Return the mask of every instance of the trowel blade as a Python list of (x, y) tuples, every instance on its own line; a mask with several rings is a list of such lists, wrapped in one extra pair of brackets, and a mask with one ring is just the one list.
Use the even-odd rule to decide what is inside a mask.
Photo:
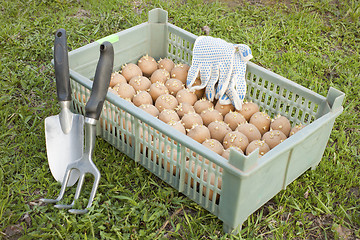
[[(84, 117), (79, 114), (73, 114), (72, 118), (73, 117), (71, 125), (70, 130), (67, 134), (63, 132), (60, 121), (59, 115), (52, 116), (45, 118), (45, 129), (46, 145), (49, 167), (53, 176), (58, 182), (62, 182), (68, 164), (73, 162), (77, 160), (82, 157), (83, 153), (84, 139)], [(73, 170), (71, 173), (70, 179), (67, 186), (71, 186), (75, 184), (79, 176), (79, 172), (77, 170)]]

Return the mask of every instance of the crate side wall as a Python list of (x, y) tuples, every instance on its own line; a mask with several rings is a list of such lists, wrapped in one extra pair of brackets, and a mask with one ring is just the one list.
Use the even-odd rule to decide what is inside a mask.
[[(253, 168), (248, 176), (240, 178), (224, 171), (223, 178), (223, 194), (225, 198), (221, 199), (220, 206), (220, 219), (231, 228), (235, 228), (243, 223), (247, 218), (249, 216), (283, 189), (285, 179), (289, 160), (291, 155), (291, 148), (286, 151), (284, 151), (275, 158), (271, 159), (271, 164), (264, 164), (259, 167), (255, 166)], [(251, 161), (249, 158), (244, 161)], [(230, 159), (233, 161), (238, 161), (235, 159)]]
[(150, 23), (149, 26), (150, 32), (149, 30), (150, 38), (149, 55), (153, 57), (157, 60), (166, 56), (168, 41), (167, 40), (167, 27), (166, 23)]
[[(114, 64), (113, 71), (117, 71), (121, 70), (121, 66), (129, 62), (136, 63), (139, 58), (145, 54), (149, 53), (150, 43), (149, 24), (145, 23), (115, 34), (118, 36), (118, 41), (112, 43), (114, 48)], [(99, 45), (98, 41), (85, 46), (81, 48), (70, 52), (69, 55), (69, 64), (70, 68), (85, 77), (91, 79), (94, 77), (97, 64), (100, 54)]]
[(169, 24), (168, 25), (168, 30), (167, 34), (168, 34), (167, 38), (168, 40), (167, 53), (167, 57), (178, 63), (185, 63), (189, 65), (190, 66), (191, 65), (192, 57), (192, 52), (193, 46), (197, 36), (196, 36), (177, 27), (173, 25)]
[(319, 119), (319, 121), (323, 120), (322, 122), (322, 126), (312, 131), (307, 135), (306, 139), (295, 147), (294, 149), (292, 158), (290, 160), (286, 180), (286, 186), (292, 182), (307, 170), (311, 167), (311, 168), (315, 169), (321, 160), (323, 155), (333, 127), (336, 116), (337, 115), (329, 113), (328, 115), (331, 115), (327, 120)]
[(309, 124), (315, 121), (319, 116), (319, 110), (324, 114), (327, 112), (322, 111), (321, 107), (326, 100), (326, 98), (311, 91), (289, 80), (256, 65), (255, 65), (249, 61), (247, 68), (246, 81), (247, 79), (247, 88), (246, 99), (254, 102), (259, 105), (261, 111), (266, 111), (273, 118), (280, 114), (288, 118), (294, 127), (296, 124)]

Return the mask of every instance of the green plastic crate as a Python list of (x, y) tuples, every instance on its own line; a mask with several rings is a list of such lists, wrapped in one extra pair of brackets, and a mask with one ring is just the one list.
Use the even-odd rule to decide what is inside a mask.
[[(98, 126), (98, 134), (112, 145), (176, 189), (222, 220), (225, 233), (240, 229), (243, 222), (255, 211), (308, 169), (315, 169), (322, 157), (336, 117), (343, 111), (342, 105), (345, 94), (331, 87), (326, 98), (283, 77), (265, 69), (249, 61), (247, 65), (247, 99), (256, 103), (272, 117), (280, 114), (286, 116), (294, 125), (300, 123), (308, 125), (259, 159), (257, 150), (248, 156), (232, 150), (228, 161), (186, 136), (178, 132), (159, 120), (152, 117), (130, 103), (109, 92), (104, 107)], [(113, 43), (115, 53), (114, 70), (119, 70), (124, 63), (135, 62), (142, 56), (148, 54), (157, 59), (167, 57), (177, 62), (191, 64), (192, 50), (196, 36), (167, 22), (167, 12), (159, 8), (149, 11), (149, 21), (69, 52), (69, 57), (71, 82), (73, 91), (73, 106), (75, 111), (84, 114), (84, 107), (90, 91), (99, 55), (99, 45), (106, 40)], [(186, 164), (186, 159), (196, 169), (201, 166), (201, 173), (193, 172)], [(205, 164), (204, 158), (208, 159), (211, 164)], [(215, 176), (213, 184), (210, 176)], [(164, 153), (159, 146), (164, 146)], [(152, 136), (145, 139), (141, 136)], [(218, 185), (221, 180), (221, 189)]]

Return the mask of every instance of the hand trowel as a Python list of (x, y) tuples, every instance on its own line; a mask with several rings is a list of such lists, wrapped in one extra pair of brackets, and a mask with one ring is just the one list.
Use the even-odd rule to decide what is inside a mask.
[[(69, 72), (69, 68), (66, 33), (64, 29), (58, 29), (55, 35), (54, 52), (54, 62), (56, 82), (58, 100), (61, 107), (61, 111), (59, 115), (52, 116), (45, 118), (45, 129), (46, 145), (49, 167), (53, 176), (58, 182), (62, 182), (68, 165), (73, 162), (82, 157), (83, 153), (84, 137), (84, 118), (82, 115), (72, 113), (70, 109), (71, 103), (71, 90)], [(71, 172), (71, 175), (67, 185), (68, 186), (74, 185), (79, 177), (79, 172), (75, 170)]]

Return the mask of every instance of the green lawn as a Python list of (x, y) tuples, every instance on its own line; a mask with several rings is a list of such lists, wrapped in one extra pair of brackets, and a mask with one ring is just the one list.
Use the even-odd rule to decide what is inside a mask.
[[(94, 238), (117, 239), (154, 239), (158, 238), (185, 239), (251, 238), (322, 239), (360, 239), (360, 116), (359, 112), (360, 80), (360, 1), (300, 1), (296, 4), (289, 1), (262, 0), (254, 1), (225, 1), (221, 3), (210, 1), (144, 1), (72, 1), (58, 0), (18, 1), (2, 0), (0, 6), (0, 141), (0, 238), (47, 239), (75, 239)], [(198, 35), (202, 34), (201, 28), (207, 25), (210, 29), (210, 35), (222, 38), (230, 42), (247, 44), (251, 47), (254, 57), (252, 61), (320, 94), (326, 96), (329, 87), (335, 87), (346, 94), (343, 113), (337, 119), (321, 162), (315, 171), (308, 171), (296, 180), (248, 218), (239, 234), (231, 236), (222, 232), (222, 222), (201, 207), (173, 189), (101, 139), (96, 139), (95, 162), (102, 174), (100, 184), (91, 213), (83, 216), (76, 216), (48, 205), (39, 204), (39, 199), (43, 197), (56, 197), (61, 186), (54, 181), (47, 164), (44, 131), (44, 119), (59, 112), (56, 96), (53, 68), (51, 64), (54, 33), (59, 28), (66, 28), (68, 36), (68, 47), (74, 49), (111, 34), (134, 26), (147, 20), (147, 12), (156, 7), (160, 7), (169, 12), (169, 21), (179, 27)], [(72, 191), (68, 196), (69, 201), (73, 196)]]

